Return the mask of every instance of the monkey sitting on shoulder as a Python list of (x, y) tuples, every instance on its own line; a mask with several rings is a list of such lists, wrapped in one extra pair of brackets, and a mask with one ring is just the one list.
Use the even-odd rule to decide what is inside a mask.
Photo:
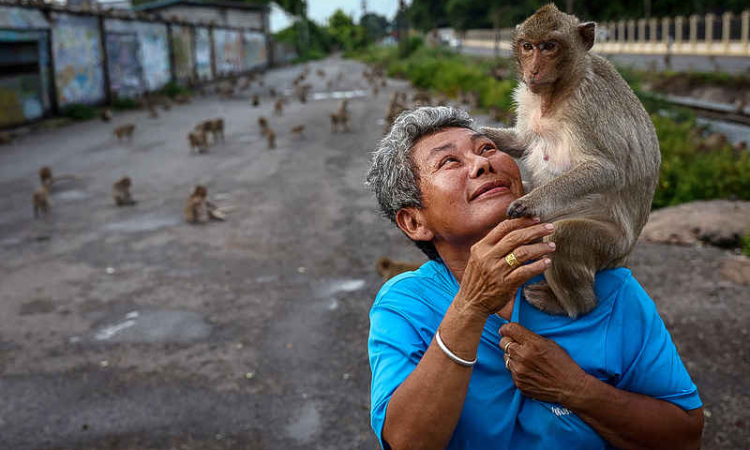
[(525, 287), (524, 294), (529, 302), (548, 312), (576, 317), (593, 309), (598, 300), (594, 290), (594, 276), (597, 271), (624, 265), (648, 217), (659, 175), (661, 159), (655, 128), (643, 106), (628, 85), (606, 59), (588, 52), (595, 43), (595, 26), (594, 22), (580, 23), (576, 17), (561, 12), (552, 4), (543, 7), (516, 28), (512, 41), (520, 82), (514, 93), (517, 106), (515, 128), (481, 130), (503, 151), (520, 160), (523, 171), (533, 186), (532, 190), (508, 206), (508, 217), (536, 216), (547, 222), (554, 222), (556, 232), (548, 238), (556, 243), (552, 266), (544, 273), (546, 282)]
[(405, 272), (418, 270), (421, 264), (397, 261), (384, 256), (383, 256), (378, 259), (376, 267), (381, 276), (383, 276), (384, 281), (387, 281), (395, 276)]
[(113, 185), (112, 192), (115, 203), (117, 207), (124, 206), (129, 206), (134, 205), (137, 203), (134, 199), (133, 201), (130, 191), (132, 184), (130, 177), (125, 176), (117, 180)]

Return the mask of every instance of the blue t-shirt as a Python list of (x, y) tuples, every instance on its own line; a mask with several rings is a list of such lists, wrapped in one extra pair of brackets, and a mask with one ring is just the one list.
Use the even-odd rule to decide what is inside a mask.
[[(687, 411), (702, 406), (701, 400), (651, 299), (626, 268), (601, 271), (596, 275), (595, 290), (600, 301), (594, 311), (577, 318), (545, 314), (525, 301), (520, 290), (516, 297), (511, 319), (532, 331), (558, 343), (584, 371), (617, 388), (668, 401)], [(463, 410), (448, 449), (607, 449), (609, 445), (578, 416), (560, 405), (538, 401), (523, 395), (514, 385), (510, 374), (505, 368), (498, 330), (507, 321), (495, 315), (488, 318), (483, 330)], [(418, 270), (394, 277), (381, 288), (370, 312), (369, 356), (372, 373), (371, 400), (371, 424), (382, 445), (382, 431), (387, 407), (393, 393), (418, 364), (431, 342), (448, 308), (459, 289), (457, 281), (442, 262), (429, 261)]]

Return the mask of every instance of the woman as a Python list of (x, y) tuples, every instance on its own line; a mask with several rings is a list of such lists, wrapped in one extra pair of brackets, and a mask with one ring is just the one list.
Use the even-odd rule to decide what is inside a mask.
[(431, 258), (419, 270), (398, 276), (383, 286), (372, 308), (369, 350), (372, 373), (372, 425), (384, 448), (518, 449), (699, 448), (703, 422), (702, 403), (651, 300), (624, 267), (599, 273), (594, 284), (600, 302), (592, 312), (577, 318), (547, 315), (525, 302), (519, 287), (538, 280), (553, 260), (554, 245), (540, 240), (554, 232), (554, 226), (530, 218), (506, 220), (506, 207), (523, 193), (519, 170), (512, 158), (498, 150), (491, 140), (474, 130), (467, 114), (450, 107), (422, 108), (402, 114), (376, 150), (367, 179), (384, 213)]

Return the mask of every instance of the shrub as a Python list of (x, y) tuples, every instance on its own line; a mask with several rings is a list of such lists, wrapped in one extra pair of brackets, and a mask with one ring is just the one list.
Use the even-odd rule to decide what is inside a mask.
[(173, 98), (179, 95), (191, 95), (191, 90), (184, 86), (177, 83), (173, 81), (169, 81), (160, 91), (160, 93), (169, 97)]
[(83, 104), (71, 104), (61, 110), (61, 115), (72, 119), (78, 121), (82, 121), (89, 120), (96, 117), (97, 113), (96, 109), (91, 106)]
[(137, 101), (131, 98), (123, 97), (115, 97), (112, 101), (112, 108), (116, 110), (122, 110), (137, 109), (139, 106)]
[(741, 251), (745, 256), (750, 257), (750, 231), (749, 231), (740, 239)]

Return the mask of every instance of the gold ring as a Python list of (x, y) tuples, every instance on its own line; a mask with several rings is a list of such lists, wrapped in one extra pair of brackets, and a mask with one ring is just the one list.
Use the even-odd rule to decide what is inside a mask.
[(508, 341), (504, 347), (504, 352), (509, 356), (508, 352), (508, 348), (510, 344), (511, 346), (512, 341)]
[(520, 266), (521, 264), (517, 259), (513, 253), (511, 251), (505, 258), (507, 264), (512, 268), (510, 269), (514, 269)]
[(505, 362), (505, 366), (508, 371), (512, 371), (511, 370), (509, 366), (510, 359), (508, 357)]

